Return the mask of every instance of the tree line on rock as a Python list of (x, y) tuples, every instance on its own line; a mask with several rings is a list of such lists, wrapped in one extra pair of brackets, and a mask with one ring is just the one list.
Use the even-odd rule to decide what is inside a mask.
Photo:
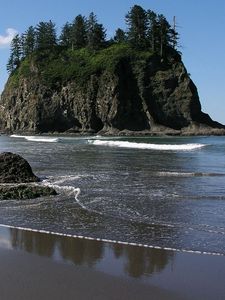
[(160, 55), (161, 57), (165, 57), (169, 48), (177, 49), (179, 36), (176, 30), (176, 24), (170, 25), (164, 15), (158, 14), (151, 10), (144, 10), (140, 5), (134, 5), (130, 10), (125, 17), (127, 27), (126, 31), (118, 27), (113, 38), (107, 40), (106, 35), (106, 30), (102, 24), (98, 22), (97, 17), (93, 12), (87, 18), (81, 15), (76, 16), (72, 23), (67, 22), (63, 27), (59, 36), (57, 34), (56, 25), (51, 20), (47, 22), (40, 22), (36, 27), (31, 26), (21, 35), (17, 34), (13, 39), (11, 45), (11, 51), (7, 66), (8, 73), (11, 73), (18, 67), (23, 59), (35, 52), (39, 52), (45, 49), (51, 49), (56, 46), (73, 50), (84, 48), (88, 48), (94, 51), (109, 47), (113, 44), (127, 43), (137, 50), (148, 50)]

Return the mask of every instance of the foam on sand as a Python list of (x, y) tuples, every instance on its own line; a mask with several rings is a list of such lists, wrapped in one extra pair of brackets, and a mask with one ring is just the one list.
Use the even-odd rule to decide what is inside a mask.
[(89, 236), (85, 236), (81, 235), (64, 233), (60, 232), (51, 231), (44, 229), (37, 229), (26, 227), (15, 226), (6, 224), (0, 224), (0, 227), (7, 228), (22, 230), (22, 231), (35, 232), (39, 233), (52, 235), (59, 236), (74, 238), (82, 239), (86, 240), (103, 242), (113, 244), (125, 245), (153, 249), (161, 250), (178, 252), (185, 253), (189, 253), (205, 255), (221, 256), (225, 256), (223, 253), (216, 252), (198, 251), (200, 250), (183, 249), (157, 246), (139, 243), (122, 241), (118, 240), (114, 240), (102, 238), (98, 238)]

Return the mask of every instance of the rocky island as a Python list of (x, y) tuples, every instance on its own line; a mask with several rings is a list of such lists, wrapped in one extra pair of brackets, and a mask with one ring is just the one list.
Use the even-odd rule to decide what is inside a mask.
[(18, 155), (8, 152), (4, 152), (0, 154), (0, 200), (4, 199), (30, 199), (39, 197), (43, 196), (56, 195), (54, 188), (38, 185), (33, 184), (39, 181), (39, 178), (35, 175), (34, 175), (32, 170), (29, 164), (25, 159)]
[[(1, 97), (0, 106), (0, 131), (7, 133), (62, 133), (124, 135), (147, 134), (171, 134), (178, 135), (225, 134), (225, 126), (214, 121), (202, 111), (197, 89), (186, 69), (182, 61), (181, 55), (177, 49), (177, 39), (176, 24), (170, 25), (163, 15), (157, 15), (151, 10), (146, 11), (136, 4), (127, 15), (126, 20), (128, 27), (126, 32), (119, 28), (114, 38), (107, 41), (103, 25), (98, 23), (96, 17), (93, 13), (87, 19), (80, 15), (76, 17), (73, 23), (65, 25), (59, 38), (55, 34), (55, 25), (51, 22), (40, 22), (35, 29), (31, 26), (23, 36), (15, 38), (8, 66), (10, 76)], [(24, 53), (14, 53), (19, 46), (24, 49)], [(136, 20), (138, 15), (141, 22), (141, 27)]]

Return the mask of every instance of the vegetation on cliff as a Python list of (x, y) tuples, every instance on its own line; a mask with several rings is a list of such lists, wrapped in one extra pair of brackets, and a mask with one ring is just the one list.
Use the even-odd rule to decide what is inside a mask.
[(47, 49), (35, 52), (21, 61), (20, 66), (11, 74), (10, 83), (17, 87), (20, 78), (30, 78), (33, 76), (38, 76), (42, 84), (44, 84), (50, 87), (55, 87), (60, 84), (64, 84), (69, 81), (76, 80), (76, 83), (83, 87), (91, 75), (98, 75), (105, 71), (112, 73), (114, 73), (118, 65), (122, 60), (132, 62), (138, 69), (138, 65), (144, 64), (149, 59), (155, 55), (150, 50), (137, 50), (126, 43), (121, 43), (117, 44), (113, 44), (106, 48), (99, 50), (93, 51), (87, 48), (84, 48), (73, 50), (67, 48), (63, 49), (58, 46), (51, 50)]
[[(140, 6), (134, 5), (125, 17), (127, 27), (126, 32), (119, 27), (116, 31), (114, 37), (108, 40), (106, 38), (106, 31), (103, 25), (98, 22), (96, 15), (92, 12), (88, 18), (80, 15), (76, 16), (72, 23), (66, 23), (63, 27), (58, 37), (56, 33), (56, 26), (51, 20), (48, 22), (41, 22), (35, 27), (31, 26), (21, 35), (17, 34), (12, 41), (11, 48), (11, 54), (7, 65), (7, 69), (11, 75), (25, 60), (30, 59), (31, 55), (35, 57), (36, 60), (41, 62), (47, 56), (49, 61), (55, 60), (57, 54), (60, 58), (57, 62), (59, 65), (55, 73), (59, 72), (62, 73), (62, 64), (68, 62), (78, 65), (72, 67), (78, 70), (80, 66), (84, 66), (84, 71), (82, 77), (86, 73), (95, 72), (103, 62), (102, 67), (108, 67), (109, 63), (113, 66), (118, 55), (121, 56), (123, 51), (127, 54), (135, 55), (141, 51), (159, 55), (165, 58), (172, 48), (176, 49), (178, 41), (178, 35), (175, 22), (172, 27), (163, 15), (158, 15), (154, 12), (150, 10), (145, 10)], [(63, 71), (66, 77), (73, 76), (70, 67)], [(25, 68), (23, 63), (23, 69)]]

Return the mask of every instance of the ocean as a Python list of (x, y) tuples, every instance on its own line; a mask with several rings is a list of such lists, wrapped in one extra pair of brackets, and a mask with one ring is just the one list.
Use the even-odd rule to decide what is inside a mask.
[(79, 236), (88, 239), (108, 241), (124, 244), (141, 245), (148, 248), (167, 249), (183, 252), (205, 253), (217, 255), (225, 255), (225, 137), (111, 137), (93, 136), (89, 137), (23, 136), (1, 136), (0, 137), (0, 152), (9, 151), (22, 155), (31, 165), (35, 174), (41, 178), (40, 184), (54, 187), (59, 195), (31, 200), (6, 200), (0, 201), (0, 225), (43, 232), (56, 233), (60, 235)]

